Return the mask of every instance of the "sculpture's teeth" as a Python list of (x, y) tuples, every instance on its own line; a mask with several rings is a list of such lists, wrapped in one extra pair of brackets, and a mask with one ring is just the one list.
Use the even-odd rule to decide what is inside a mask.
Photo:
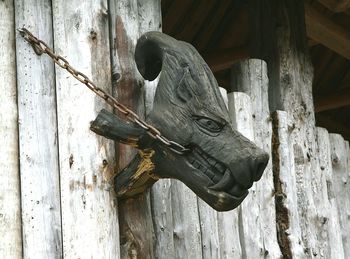
[(209, 188), (213, 190), (219, 191), (223, 191), (229, 187), (231, 187), (234, 181), (233, 182), (233, 177), (231, 175), (229, 170), (226, 170), (225, 174), (224, 175), (219, 182), (210, 187)]

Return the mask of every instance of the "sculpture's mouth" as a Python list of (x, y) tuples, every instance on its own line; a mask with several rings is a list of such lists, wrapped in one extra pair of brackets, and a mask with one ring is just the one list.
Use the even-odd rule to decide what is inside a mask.
[(218, 202), (222, 203), (226, 203), (230, 202), (235, 204), (236, 208), (246, 196), (247, 196), (248, 192), (247, 188), (240, 184), (236, 179), (232, 171), (225, 164), (218, 160), (214, 158), (198, 147), (192, 147), (192, 152), (188, 156), (188, 162), (195, 168), (202, 172), (208, 179), (209, 184), (206, 188), (207, 193), (218, 197)]

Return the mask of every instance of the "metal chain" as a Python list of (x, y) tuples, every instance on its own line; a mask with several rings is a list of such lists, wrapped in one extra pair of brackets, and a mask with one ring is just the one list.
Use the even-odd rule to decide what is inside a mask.
[(57, 65), (66, 70), (75, 78), (79, 81), (84, 84), (92, 91), (97, 95), (103, 99), (110, 105), (126, 116), (128, 120), (134, 122), (147, 131), (148, 134), (153, 138), (159, 141), (171, 150), (176, 153), (181, 155), (185, 153), (190, 150), (180, 144), (174, 141), (172, 141), (163, 136), (160, 131), (140, 118), (138, 115), (121, 103), (116, 100), (113, 96), (97, 86), (86, 75), (72, 67), (66, 59), (59, 55), (55, 54), (53, 50), (43, 41), (34, 36), (32, 33), (25, 28), (23, 28), (18, 31), (24, 39), (31, 44), (36, 54), (40, 55), (46, 53)]

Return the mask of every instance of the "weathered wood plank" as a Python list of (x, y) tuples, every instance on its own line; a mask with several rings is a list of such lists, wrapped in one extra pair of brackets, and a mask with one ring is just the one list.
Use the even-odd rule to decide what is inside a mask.
[[(256, 59), (249, 59), (251, 60), (242, 61), (236, 64), (232, 70), (232, 78), (234, 90), (244, 92), (250, 96), (252, 104), (252, 113), (255, 143), (264, 150), (271, 156), (271, 136), (272, 132), (269, 108), (268, 99), (268, 87), (267, 66), (264, 61)], [(278, 247), (276, 229), (275, 201), (273, 196), (274, 188), (271, 158), (260, 181), (256, 185), (257, 198), (256, 203), (260, 204), (259, 221), (261, 236), (261, 241), (263, 245), (262, 250), (262, 254), (273, 258), (277, 258), (281, 256), (279, 245)]]
[(201, 231), (200, 227), (197, 202), (197, 198), (195, 194), (186, 186), (180, 181), (174, 180), (171, 186), (172, 206), (173, 218), (174, 230), (173, 234), (174, 236), (175, 258), (203, 258), (202, 253)]
[(314, 219), (316, 216), (316, 210), (314, 202), (314, 195), (312, 191), (312, 180), (315, 175), (319, 173), (319, 169), (315, 139), (316, 134), (313, 101), (312, 98), (312, 82), (313, 74), (311, 61), (308, 55), (308, 51), (304, 20), (304, 1), (297, 2), (290, 0), (276, 1), (274, 16), (278, 17), (277, 21), (279, 25), (276, 31), (276, 45), (275, 53), (269, 57), (269, 77), (270, 81), (269, 98), (269, 102), (271, 111), (284, 109), (291, 117), (292, 127), (290, 128), (292, 145), (294, 154), (294, 171), (290, 172), (295, 174), (297, 182), (298, 211), (303, 243), (307, 258), (319, 257), (321, 253), (320, 243), (316, 235), (318, 227), (317, 223)]
[(202, 258), (220, 258), (220, 245), (219, 241), (218, 218), (218, 213), (205, 202), (198, 197), (198, 209), (201, 231), (202, 253)]
[[(252, 258), (259, 258), (260, 254), (260, 250), (262, 246), (259, 228), (259, 206), (256, 202), (256, 184), (253, 184), (249, 191), (249, 195), (244, 200), (239, 208), (239, 225), (242, 254), (243, 257)], [(228, 94), (228, 104), (230, 113), (234, 127), (242, 134), (250, 140), (254, 142), (254, 135), (252, 117), (252, 110), (250, 97), (246, 94), (241, 92), (233, 92)], [(252, 229), (251, 226), (257, 226)]]
[[(21, 178), (22, 221), (23, 235), (23, 252), (24, 258), (60, 258), (62, 254), (61, 219), (58, 155), (57, 129), (54, 66), (51, 60), (36, 55), (31, 46), (18, 35), (16, 40), (18, 96), (19, 114), (19, 154)], [(39, 5), (34, 1), (15, 1), (16, 28), (24, 26), (52, 46), (53, 42), (52, 31), (52, 13), (50, 1), (44, 1)]]
[(276, 219), (278, 240), (282, 254), (284, 258), (304, 258), (305, 256), (302, 241), (298, 208), (296, 187), (297, 183), (295, 174), (291, 173), (295, 170), (295, 165), (290, 133), (290, 123), (287, 112), (281, 111), (275, 111), (272, 116), (273, 133), (272, 138), (272, 157), (275, 193)]
[[(333, 176), (329, 135), (326, 129), (322, 128), (317, 128), (317, 134), (318, 156), (320, 165), (321, 179), (322, 191), (320, 196), (327, 198), (319, 201), (318, 212), (318, 219), (321, 220), (320, 228), (322, 231), (317, 235), (321, 235), (323, 239), (323, 247), (328, 249), (328, 253), (323, 254), (325, 258), (344, 258), (344, 254), (340, 224), (339, 219), (339, 214), (335, 196), (335, 188), (338, 188), (334, 185)], [(320, 191), (319, 189), (314, 191)]]
[(350, 178), (348, 160), (348, 152), (347, 145), (342, 136), (338, 134), (329, 134), (331, 149), (331, 153), (332, 167), (333, 171), (332, 174), (334, 190), (334, 195), (338, 206), (340, 223), (341, 228), (342, 240), (344, 251), (344, 257), (349, 259), (350, 255), (350, 198), (350, 190), (349, 186)]
[(6, 258), (13, 259), (22, 257), (21, 214), (19, 164), (18, 157), (19, 153), (18, 146), (18, 112), (16, 82), (16, 67), (15, 44), (15, 28), (14, 5), (13, 0), (0, 1), (0, 28), (1, 32), (0, 37), (1, 46), (0, 51), (0, 79), (2, 92), (0, 95), (0, 139), (1, 146), (0, 157), (0, 183), (1, 181), (0, 196), (0, 258)]
[[(148, 19), (151, 17), (139, 17), (138, 6), (138, 0), (129, 1), (125, 0), (119, 1), (109, 0), (111, 28), (110, 29), (110, 41), (114, 43), (111, 50), (112, 54), (113, 93), (121, 102), (129, 107), (141, 117), (144, 117), (145, 110), (143, 80), (137, 70), (134, 58), (134, 53), (136, 42), (140, 35), (140, 23), (142, 23), (142, 19)], [(151, 215), (151, 209), (149, 195), (149, 191), (133, 198), (120, 201), (119, 206), (119, 213), (121, 244), (121, 258), (153, 258), (153, 240), (154, 236)], [(119, 170), (126, 166), (135, 154), (135, 149), (120, 144), (118, 150), (118, 166)]]
[[(61, 182), (62, 222), (63, 234), (63, 253), (66, 258), (119, 258), (119, 247), (118, 222), (115, 195), (114, 197), (110, 183), (115, 163), (113, 143), (95, 134), (89, 130), (90, 123), (96, 116), (99, 110), (106, 106), (102, 100), (61, 69), (56, 69), (58, 129)], [(107, 91), (111, 92), (110, 74), (111, 76), (109, 44), (107, 1), (102, 0), (88, 1), (81, 5), (81, 1), (74, 0), (69, 2), (63, 1), (52, 1), (53, 11), (53, 21), (55, 44), (55, 50), (70, 60), (71, 64), (90, 77), (98, 86)]]

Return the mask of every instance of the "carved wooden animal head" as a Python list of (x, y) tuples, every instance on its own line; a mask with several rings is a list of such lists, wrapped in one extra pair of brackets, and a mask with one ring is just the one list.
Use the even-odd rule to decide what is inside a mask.
[(136, 146), (141, 150), (128, 167), (115, 177), (116, 190), (119, 195), (127, 197), (139, 193), (152, 184), (159, 178), (174, 178), (183, 182), (205, 201), (216, 210), (223, 211), (232, 209), (238, 206), (248, 194), (248, 190), (254, 182), (260, 179), (268, 161), (268, 155), (254, 144), (232, 128), (227, 110), (218, 88), (217, 82), (209, 68), (194, 47), (187, 43), (175, 39), (159, 32), (150, 32), (143, 35), (138, 41), (135, 54), (136, 64), (143, 77), (148, 80), (153, 80), (160, 74), (159, 81), (154, 100), (153, 109), (147, 118), (147, 122), (159, 129), (164, 136), (187, 147), (190, 151), (181, 155), (172, 151), (159, 142), (150, 137), (147, 132), (136, 124), (128, 123), (103, 110), (90, 127), (97, 133), (122, 142)]

